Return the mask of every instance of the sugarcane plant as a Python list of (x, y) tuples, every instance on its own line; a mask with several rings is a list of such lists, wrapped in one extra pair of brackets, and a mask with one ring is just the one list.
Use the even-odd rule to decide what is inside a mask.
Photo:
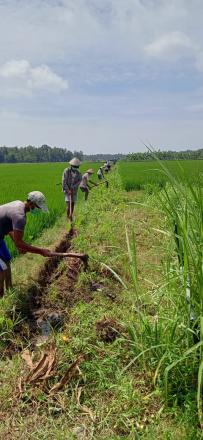
[(203, 427), (203, 408), (202, 404), (203, 390), (203, 182), (201, 174), (195, 183), (185, 176), (183, 169), (181, 169), (180, 178), (174, 177), (163, 163), (155, 157), (159, 163), (162, 171), (166, 175), (169, 182), (160, 193), (159, 198), (163, 209), (167, 215), (170, 224), (173, 231), (179, 268), (180, 279), (184, 286), (187, 318), (187, 349), (181, 355), (181, 356), (168, 365), (165, 370), (165, 389), (166, 399), (168, 399), (169, 387), (169, 378), (173, 368), (193, 355), (194, 365), (198, 364), (197, 383), (197, 404), (199, 420), (201, 427)]

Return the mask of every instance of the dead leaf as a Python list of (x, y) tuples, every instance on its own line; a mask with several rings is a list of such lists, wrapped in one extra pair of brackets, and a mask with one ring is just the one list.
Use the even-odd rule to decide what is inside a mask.
[(90, 408), (89, 408), (85, 405), (81, 405), (80, 400), (81, 395), (82, 391), (82, 387), (79, 387), (76, 392), (76, 396), (77, 404), (78, 408), (85, 414), (89, 415), (90, 419), (94, 422), (95, 421), (95, 417), (93, 413)]
[(50, 393), (53, 393), (61, 389), (64, 385), (70, 381), (70, 380), (75, 374), (78, 369), (78, 367), (83, 360), (84, 362), (84, 355), (80, 355), (69, 367), (60, 381), (50, 389)]
[(80, 399), (82, 391), (82, 387), (78, 387), (80, 388), (77, 388), (76, 395), (77, 405), (80, 406), (81, 404), (80, 403)]
[(47, 379), (48, 378), (52, 375), (52, 371), (55, 364), (56, 353), (56, 349), (54, 345), (50, 344), (45, 351), (41, 356), (39, 361), (33, 365), (33, 367), (28, 375), (25, 381), (31, 383)]
[(47, 346), (47, 347), (45, 351), (41, 354), (40, 358), (37, 362), (33, 363), (31, 356), (28, 350), (26, 350), (22, 353), (22, 357), (26, 362), (28, 366), (30, 369), (30, 371), (24, 381), (24, 383), (36, 383), (36, 382), (45, 380), (50, 377), (53, 373), (53, 369), (55, 365), (56, 355), (56, 350), (55, 345), (52, 343)]
[(22, 396), (23, 391), (22, 384), (22, 378), (20, 377), (17, 384), (17, 389), (15, 391), (14, 397), (18, 398)]
[(21, 355), (21, 356), (25, 361), (30, 369), (34, 368), (33, 367), (33, 362), (28, 349), (27, 349), (23, 351)]

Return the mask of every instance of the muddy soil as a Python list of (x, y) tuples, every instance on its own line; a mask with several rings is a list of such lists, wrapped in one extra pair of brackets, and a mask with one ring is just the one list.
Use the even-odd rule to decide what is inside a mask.
[[(54, 257), (47, 260), (40, 271), (35, 284), (31, 285), (23, 297), (23, 300), (16, 311), (22, 318), (22, 322), (14, 328), (15, 338), (7, 343), (3, 355), (11, 357), (17, 352), (22, 350), (24, 344), (28, 342), (35, 345), (38, 336), (48, 337), (52, 331), (62, 328), (67, 316), (68, 310), (80, 299), (91, 300), (91, 295), (86, 295), (85, 299), (82, 294), (75, 287), (80, 271), (84, 269), (84, 264), (79, 258), (66, 258)], [(71, 241), (73, 233), (65, 235), (59, 244), (55, 248), (55, 252), (71, 252)], [(49, 290), (52, 289), (52, 285), (56, 292), (56, 298), (50, 299)]]
[(116, 338), (120, 336), (123, 330), (122, 326), (115, 320), (113, 319), (106, 318), (104, 317), (103, 319), (97, 322), (96, 327), (97, 334), (98, 338), (102, 340), (104, 342), (110, 343), (114, 341)]
[[(74, 286), (77, 282), (80, 271), (87, 268), (79, 258), (67, 258), (63, 259), (59, 257), (54, 257), (46, 262), (44, 267), (40, 271), (36, 285), (31, 287), (28, 292), (27, 299), (27, 313), (30, 330), (34, 333), (36, 332), (46, 336), (54, 329), (60, 329), (63, 325), (69, 308), (73, 306), (77, 300), (82, 298), (82, 297)], [(57, 252), (65, 252), (70, 251), (72, 234), (70, 234), (65, 236), (55, 250)], [(56, 299), (50, 300), (49, 290), (53, 288), (56, 293)]]
[[(49, 336), (53, 331), (57, 331), (63, 328), (64, 323), (68, 321), (70, 309), (79, 301), (89, 302), (94, 298), (95, 294), (101, 292), (107, 296), (110, 300), (115, 301), (117, 295), (106, 290), (104, 278), (98, 282), (90, 282), (89, 286), (81, 288), (77, 286), (78, 277), (81, 271), (86, 269), (84, 264), (79, 258), (67, 258), (55, 257), (46, 260), (38, 275), (36, 282), (32, 284), (26, 292), (22, 292), (22, 299), (16, 312), (22, 319), (20, 323), (14, 329), (14, 336), (7, 341), (3, 349), (4, 353), (3, 357), (11, 357), (16, 353), (22, 350), (25, 345), (35, 346), (45, 342)], [(97, 334), (99, 338), (106, 342), (113, 342), (119, 335), (121, 331), (121, 327), (113, 320), (105, 318), (97, 323)], [(71, 244), (72, 234), (66, 234), (55, 248), (55, 252), (71, 252)], [(103, 273), (100, 273), (100, 277), (104, 277)], [(105, 273), (105, 280), (107, 275)]]
[[(31, 286), (28, 290), (27, 295), (27, 311), (28, 317), (32, 318), (35, 309), (39, 309), (43, 301), (43, 297), (51, 283), (55, 274), (57, 277), (57, 269), (61, 261), (61, 257), (54, 257), (49, 259), (48, 259), (44, 265), (39, 273), (36, 283)], [(71, 243), (71, 239), (72, 235), (67, 234), (61, 241), (55, 249), (56, 252), (66, 252), (70, 250)], [(60, 271), (58, 271), (58, 276), (60, 276)]]

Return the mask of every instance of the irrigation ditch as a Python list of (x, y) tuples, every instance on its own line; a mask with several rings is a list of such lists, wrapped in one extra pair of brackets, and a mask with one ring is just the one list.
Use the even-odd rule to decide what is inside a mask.
[[(68, 297), (73, 296), (75, 291), (74, 286), (77, 281), (79, 273), (83, 267), (86, 271), (86, 266), (79, 260), (75, 258), (70, 258), (65, 261), (58, 257), (54, 257), (46, 261), (44, 267), (40, 270), (36, 284), (32, 285), (28, 290), (27, 295), (27, 315), (30, 331), (33, 334), (39, 334), (38, 342), (40, 338), (40, 336), (45, 339), (51, 334), (52, 330), (62, 328), (67, 310), (70, 306), (70, 302), (68, 301)], [(65, 235), (55, 249), (56, 252), (66, 252), (70, 250), (71, 246), (72, 233)], [(64, 307), (63, 307), (56, 302), (46, 298), (51, 284), (55, 282), (59, 297), (63, 297)], [(60, 289), (58, 280), (59, 281), (62, 276), (64, 282), (60, 284)]]
[[(64, 325), (68, 322), (70, 309), (79, 301), (89, 302), (93, 299), (95, 292), (103, 292), (110, 302), (116, 300), (116, 294), (105, 290), (105, 282), (91, 282), (86, 289), (77, 287), (77, 282), (81, 271), (88, 271), (88, 264), (77, 258), (68, 258), (54, 257), (47, 260), (41, 268), (35, 281), (28, 287), (26, 291), (22, 290), (20, 295), (21, 297), (15, 309), (15, 314), (20, 316), (19, 324), (15, 325), (12, 333), (12, 337), (9, 337), (5, 347), (1, 355), (2, 360), (7, 357), (12, 358), (15, 354), (23, 351), (28, 346), (33, 350), (42, 345), (46, 344), (55, 331), (62, 331)], [(105, 317), (96, 324), (97, 333), (99, 338), (108, 343), (113, 341), (118, 335), (121, 329), (118, 323), (114, 320)], [(60, 241), (55, 247), (54, 251), (63, 253), (72, 251), (72, 239), (75, 234), (71, 231), (69, 234), (65, 234)], [(107, 272), (101, 274), (106, 278), (111, 277), (111, 273)], [(50, 290), (55, 292), (52, 299), (49, 294)], [(99, 281), (102, 275), (98, 273)]]
[[(11, 357), (18, 352), (23, 350), (25, 346), (29, 344), (33, 348), (41, 343), (46, 342), (46, 340), (54, 330), (58, 330), (62, 328), (70, 308), (78, 299), (78, 290), (74, 288), (81, 270), (87, 270), (87, 265), (77, 258), (68, 258), (64, 260), (60, 257), (54, 257), (47, 260), (40, 270), (35, 281), (25, 290), (20, 291), (20, 296), (15, 307), (15, 315), (20, 317), (19, 322), (13, 327), (13, 336), (9, 337), (6, 346), (1, 354), (2, 359), (8, 356)], [(72, 232), (65, 234), (55, 248), (54, 251), (59, 252), (65, 252), (70, 251), (73, 234)], [(49, 290), (53, 284), (58, 292), (59, 301), (55, 301), (50, 299), (48, 294)], [(13, 319), (13, 310), (10, 316)]]

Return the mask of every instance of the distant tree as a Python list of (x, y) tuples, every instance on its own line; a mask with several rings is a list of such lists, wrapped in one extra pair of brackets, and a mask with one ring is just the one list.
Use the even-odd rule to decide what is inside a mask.
[[(177, 152), (175, 151), (163, 151), (159, 150), (155, 152), (156, 156), (161, 160), (183, 160), (194, 159), (192, 160), (199, 159), (203, 159), (203, 149), (198, 149), (200, 150), (189, 150)], [(148, 151), (147, 152), (141, 153), (130, 153), (126, 156), (126, 160), (133, 161), (142, 161), (153, 160), (155, 156)]]
[(82, 151), (76, 152), (78, 151), (74, 151), (73, 156), (78, 158), (78, 159), (82, 161), (83, 159), (83, 152)]
[(93, 162), (103, 161), (110, 160), (114, 161), (115, 160), (124, 159), (126, 156), (122, 154), (103, 154), (85, 155), (84, 153), (83, 160)]
[(2, 153), (0, 149), (0, 163), (3, 163), (5, 158), (4, 157), (3, 151)]
[(17, 160), (14, 154), (9, 152), (7, 156), (7, 162), (9, 163), (13, 163), (17, 162)]
[[(30, 145), (26, 147), (0, 147), (0, 163), (12, 163), (19, 162), (23, 163), (50, 162), (66, 162), (70, 161), (72, 157), (73, 157), (73, 152), (64, 148), (59, 148), (55, 147), (53, 148), (45, 144), (38, 148)], [(74, 154), (78, 157), (83, 158), (83, 152), (81, 151), (77, 152), (77, 150)]]

